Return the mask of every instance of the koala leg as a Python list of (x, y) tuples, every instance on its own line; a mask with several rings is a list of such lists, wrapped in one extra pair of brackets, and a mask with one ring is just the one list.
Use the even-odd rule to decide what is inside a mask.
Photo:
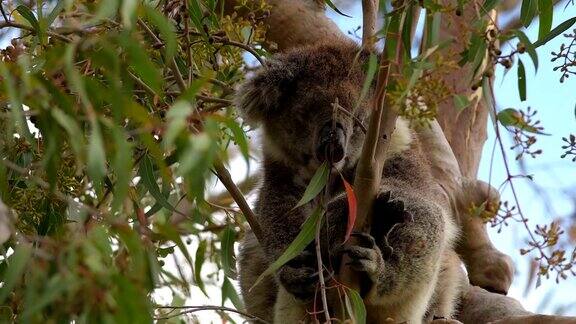
[(375, 252), (351, 254), (351, 257), (370, 258), (370, 262), (361, 262), (355, 269), (362, 270), (368, 274), (372, 284), (364, 299), (372, 310), (371, 321), (382, 321), (390, 318), (395, 322), (421, 323), (431, 302), (437, 283), (444, 250), (450, 247), (452, 233), (448, 216), (438, 205), (408, 190), (393, 189), (390, 194), (384, 189), (375, 202), (371, 233), (376, 243)]
[(284, 287), (280, 286), (278, 292), (277, 299), (274, 308), (274, 319), (273, 323), (298, 323), (309, 322), (309, 317), (307, 311), (307, 306), (311, 303), (297, 298), (292, 294), (287, 291)]
[(240, 252), (238, 257), (239, 273), (239, 280), (241, 291), (245, 306), (245, 311), (249, 314), (256, 316), (268, 322), (272, 322), (273, 318), (273, 310), (277, 295), (278, 286), (273, 276), (267, 276), (256, 286), (252, 288), (257, 279), (260, 275), (269, 265), (262, 249), (251, 231), (246, 234), (246, 236), (240, 246)]
[(436, 288), (434, 295), (433, 301), (428, 311), (428, 319), (436, 318), (449, 319), (453, 319), (461, 297), (468, 284), (468, 278), (463, 268), (462, 262), (457, 254), (454, 250), (450, 249), (444, 252), (442, 259), (442, 263)]

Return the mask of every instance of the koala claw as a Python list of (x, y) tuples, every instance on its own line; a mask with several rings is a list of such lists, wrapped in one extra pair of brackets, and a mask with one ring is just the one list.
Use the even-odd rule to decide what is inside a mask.
[(314, 294), (318, 280), (318, 273), (316, 267), (315, 254), (309, 251), (303, 251), (303, 252), (282, 266), (278, 272), (278, 279), (287, 291), (299, 299), (304, 300), (310, 299)]
[(375, 245), (370, 248), (359, 246), (349, 246), (344, 248), (342, 252), (348, 255), (351, 261), (347, 263), (353, 270), (360, 272), (365, 272), (372, 277), (372, 276), (376, 276), (381, 273), (384, 265), (384, 261), (381, 253), (379, 248)]
[(367, 248), (372, 249), (376, 246), (376, 242), (373, 236), (362, 232), (354, 231), (350, 235), (358, 239), (358, 245)]

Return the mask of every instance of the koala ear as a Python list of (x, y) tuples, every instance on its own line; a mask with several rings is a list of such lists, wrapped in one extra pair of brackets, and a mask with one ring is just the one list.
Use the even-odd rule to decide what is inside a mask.
[(267, 68), (262, 68), (252, 79), (248, 80), (238, 89), (235, 103), (244, 119), (249, 123), (256, 124), (262, 121), (268, 115), (279, 108), (281, 98), (293, 91), (295, 84), (295, 68), (292, 64), (279, 60), (269, 61)]

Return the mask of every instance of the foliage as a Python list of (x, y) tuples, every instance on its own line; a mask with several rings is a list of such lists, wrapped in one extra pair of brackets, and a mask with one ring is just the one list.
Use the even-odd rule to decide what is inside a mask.
[[(30, 7), (9, 2), (2, 8), (11, 14), (1, 27), (21, 32), (1, 53), (0, 74), (2, 79), (0, 97), (1, 138), (0, 197), (14, 212), (16, 233), (2, 247), (4, 257), (0, 265), (0, 275), (4, 284), (0, 291), (0, 299), (19, 320), (26, 322), (105, 321), (149, 323), (157, 314), (151, 293), (165, 286), (173, 291), (175, 303), (190, 295), (190, 284), (204, 288), (205, 276), (199, 276), (204, 259), (221, 267), (234, 268), (234, 241), (238, 239), (244, 222), (230, 202), (213, 200), (211, 164), (216, 160), (226, 161), (239, 152), (248, 158), (248, 149), (244, 126), (231, 108), (233, 89), (249, 67), (243, 58), (244, 47), (253, 49), (255, 54), (264, 55), (265, 30), (262, 21), (269, 13), (265, 3), (240, 3), (238, 9), (251, 13), (244, 18), (224, 15), (216, 1), (46, 1)], [(179, 253), (192, 271), (171, 271), (164, 260)], [(193, 235), (198, 245), (194, 263), (185, 239), (180, 237), (181, 232)], [(184, 200), (195, 206), (192, 215), (183, 215), (177, 210)], [(223, 286), (224, 298), (238, 299), (229, 282)]]
[[(264, 22), (271, 10), (264, 1), (237, 0), (237, 14), (225, 15), (223, 3), (215, 0), (146, 0), (54, 1), (49, 0), (26, 3), (2, 1), (2, 16), (0, 40), (10, 37), (10, 44), (0, 54), (0, 198), (13, 212), (14, 233), (1, 245), (0, 270), (0, 318), (25, 322), (150, 322), (155, 318), (169, 323), (185, 318), (186, 313), (207, 309), (218, 311), (224, 320), (229, 320), (227, 300), (238, 310), (242, 304), (230, 280), (235, 278), (234, 245), (242, 236), (247, 223), (228, 193), (215, 191), (217, 166), (239, 157), (249, 163), (252, 154), (246, 127), (231, 104), (235, 87), (251, 70), (275, 45), (266, 40)], [(535, 49), (570, 28), (576, 21), (572, 19), (552, 28), (552, 13), (547, 1), (522, 1), (521, 22), (527, 26), (537, 14), (542, 19), (538, 39), (532, 42), (519, 30), (501, 30), (491, 25), (486, 12), (498, 3), (486, 0), (476, 20), (466, 27), (467, 47), (450, 58), (439, 56), (439, 28), (444, 14), (461, 11), (463, 5), (479, 5), (481, 1), (462, 1), (444, 6), (431, 1), (394, 1), (379, 36), (391, 31), (401, 33), (405, 56), (388, 94), (403, 116), (422, 126), (437, 116), (439, 105), (453, 102), (460, 110), (469, 107), (474, 96), (452, 92), (442, 80), (441, 74), (468, 64), (474, 72), (466, 81), (474, 91), (487, 86), (497, 64), (524, 70), (520, 56), (528, 56), (536, 68), (539, 62)], [(524, 253), (536, 251), (543, 277), (555, 270), (564, 279), (576, 257), (555, 248), (563, 231), (555, 224), (539, 226)], [(518, 159), (542, 153), (529, 149), (542, 128), (531, 120), (533, 113), (515, 109), (498, 112), (491, 103), (495, 129), (503, 125), (517, 136)], [(207, 285), (222, 287), (222, 306), (190, 307), (180, 313), (186, 299), (192, 297), (191, 284), (207, 295)], [(313, 234), (324, 213), (319, 209), (302, 230), (302, 235), (273, 266), (278, 267), (314, 239)], [(500, 215), (492, 209), (481, 216), (496, 227), (511, 218), (527, 224), (520, 209), (506, 205)], [(426, 10), (422, 43), (415, 44), (409, 12), (418, 7)], [(573, 73), (573, 41), (553, 57), (562, 61), (562, 81)], [(322, 167), (301, 201), (312, 201), (324, 188), (328, 171)], [(347, 312), (361, 319), (365, 316), (359, 295), (345, 291)], [(368, 67), (365, 95), (379, 66), (374, 55)], [(172, 301), (159, 305), (154, 293), (163, 288), (172, 292)], [(576, 155), (574, 135), (565, 140), (566, 155)], [(515, 40), (517, 48), (504, 55), (498, 44)], [(526, 100), (526, 82), (519, 72), (519, 96)], [(253, 178), (237, 185), (249, 192)], [(353, 189), (346, 186), (351, 206), (355, 204)], [(416, 58), (410, 55), (412, 46), (423, 50)], [(327, 5), (340, 12), (329, 0)]]

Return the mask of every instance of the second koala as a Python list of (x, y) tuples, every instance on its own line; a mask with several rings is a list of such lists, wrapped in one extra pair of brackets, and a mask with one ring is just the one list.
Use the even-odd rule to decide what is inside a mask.
[[(334, 180), (329, 185), (330, 201), (327, 208), (324, 238), (325, 259), (337, 269), (340, 258), (344, 252), (352, 259), (352, 267), (364, 275), (361, 293), (366, 305), (369, 324), (391, 319), (395, 322), (419, 323), (437, 317), (452, 318), (461, 288), (466, 282), (459, 259), (452, 247), (456, 233), (446, 200), (433, 180), (423, 150), (405, 122), (400, 120), (392, 137), (388, 157), (384, 167), (380, 191), (375, 203), (370, 233), (357, 233), (360, 244), (355, 246), (342, 245), (348, 215), (346, 199), (338, 172), (351, 183), (365, 134), (351, 115), (365, 124), (372, 103), (360, 97), (365, 76), (363, 68), (368, 56), (351, 42), (343, 41), (332, 44), (323, 44), (297, 49), (274, 58), (239, 90), (237, 103), (246, 120), (262, 127), (263, 179), (255, 209), (264, 237), (260, 246), (251, 232), (242, 241), (239, 259), (241, 288), (248, 313), (269, 321), (295, 322), (306, 320), (306, 312), (301, 308), (314, 297), (318, 281), (316, 258), (313, 249), (308, 249), (250, 290), (256, 279), (271, 263), (280, 256), (298, 234), (304, 222), (316, 205), (312, 202), (294, 209), (317, 168), (327, 160), (332, 166)], [(333, 108), (336, 101), (346, 112)]]

